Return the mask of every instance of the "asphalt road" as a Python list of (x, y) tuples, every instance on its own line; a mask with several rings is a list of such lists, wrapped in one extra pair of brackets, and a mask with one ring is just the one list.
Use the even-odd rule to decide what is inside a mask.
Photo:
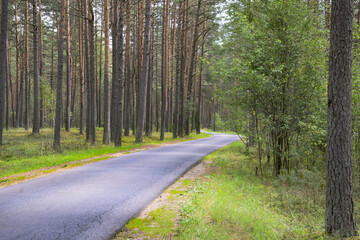
[(185, 142), (126, 155), (91, 164), (0, 189), (0, 240), (17, 239), (35, 240), (70, 239), (109, 239), (153, 200), (189, 169), (199, 162), (203, 157), (220, 148), (239, 139), (236, 135), (215, 134), (209, 138)]

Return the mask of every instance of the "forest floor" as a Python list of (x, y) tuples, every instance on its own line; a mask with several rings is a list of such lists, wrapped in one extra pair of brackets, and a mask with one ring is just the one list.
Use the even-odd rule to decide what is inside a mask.
[[(114, 239), (200, 239), (225, 239), (314, 239), (341, 239), (339, 238), (330, 238), (324, 233), (325, 193), (325, 179), (318, 174), (310, 171), (301, 170), (297, 174), (283, 175), (275, 179), (271, 173), (272, 167), (271, 163), (265, 163), (262, 176), (255, 176), (255, 169), (258, 163), (253, 152), (246, 152), (243, 144), (239, 141), (221, 149), (206, 157), (201, 164), (191, 170), (163, 193), (136, 218), (130, 221)], [(359, 203), (356, 199), (355, 203), (357, 223), (359, 220)]]
[(128, 137), (123, 136), (122, 147), (117, 147), (110, 145), (102, 145), (102, 128), (97, 128), (97, 141), (96, 145), (92, 145), (86, 142), (85, 135), (79, 134), (79, 129), (71, 129), (70, 132), (61, 131), (61, 142), (62, 150), (59, 152), (55, 152), (52, 147), (53, 141), (53, 129), (41, 129), (40, 135), (32, 135), (31, 130), (13, 129), (4, 132), (4, 145), (0, 147), (0, 188), (35, 178), (40, 177), (83, 165), (108, 159), (109, 158), (147, 149), (159, 147), (180, 142), (204, 138), (211, 135), (202, 133), (200, 135), (192, 134), (188, 137), (173, 139), (171, 133), (165, 133), (165, 141), (159, 141), (159, 133), (154, 132), (152, 137), (144, 137), (143, 144), (134, 144), (135, 139), (132, 135)]

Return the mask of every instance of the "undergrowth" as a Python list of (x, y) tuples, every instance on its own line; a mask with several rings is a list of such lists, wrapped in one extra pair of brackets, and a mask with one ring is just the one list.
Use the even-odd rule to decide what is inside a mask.
[(272, 167), (270, 163), (264, 165), (263, 176), (255, 176), (254, 169), (257, 161), (252, 154), (245, 154), (245, 149), (242, 143), (236, 142), (208, 156), (206, 160), (212, 160), (217, 169), (214, 173), (208, 176), (208, 181), (196, 185), (190, 192), (191, 197), (182, 208), (182, 216), (176, 237), (178, 239), (290, 239), (329, 239), (324, 233), (325, 195), (325, 179), (319, 172), (303, 170), (298, 170), (297, 173), (293, 172), (289, 175), (285, 174), (278, 178), (272, 177), (271, 172)]

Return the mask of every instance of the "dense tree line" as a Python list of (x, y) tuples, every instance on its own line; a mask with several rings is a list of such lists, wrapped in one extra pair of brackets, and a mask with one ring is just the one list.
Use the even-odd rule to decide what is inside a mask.
[[(160, 138), (164, 139), (164, 132), (173, 132), (174, 138), (190, 134), (196, 127), (200, 132), (201, 116), (206, 116), (208, 109), (200, 89), (201, 81), (204, 77), (205, 42), (208, 31), (207, 23), (210, 15), (214, 15), (216, 1), (209, 4), (204, 0), (196, 1), (182, 0), (178, 1), (84, 0), (63, 0), (59, 1), (35, 0), (16, 1), (9, 1), (6, 43), (6, 78), (3, 84), (4, 100), (1, 111), (5, 115), (1, 118), (7, 129), (20, 127), (28, 129), (32, 126), (34, 134), (38, 134), (43, 127), (55, 127), (54, 148), (60, 149), (60, 129), (78, 128), (81, 134), (85, 133), (88, 142), (96, 144), (96, 127), (103, 127), (103, 143), (120, 146), (122, 133), (128, 137), (131, 129), (136, 138), (136, 142), (142, 142), (143, 135), (151, 136), (154, 127), (161, 132)], [(214, 19), (209, 19), (215, 27)]]
[[(218, 89), (214, 97), (214, 107), (221, 103), (221, 108), (212, 125), (234, 130), (239, 134), (247, 135), (246, 148), (259, 160), (254, 170), (255, 175), (271, 174), (275, 176), (287, 175), (296, 177), (309, 173), (326, 177), (326, 212), (325, 231), (331, 235), (352, 236), (357, 235), (354, 214), (352, 165), (355, 168), (355, 177), (359, 179), (359, 135), (358, 128), (359, 116), (358, 111), (359, 53), (359, 22), (360, 10), (356, 9), (356, 21), (354, 25), (354, 2), (350, 0), (314, 1), (281, 0), (277, 1), (246, 1), (238, 0), (227, 5), (226, 10), (229, 17), (222, 30), (227, 34), (212, 50), (209, 64), (214, 74), (210, 77)], [(356, 163), (352, 164), (352, 152)], [(352, 143), (351, 138), (357, 139)], [(355, 28), (354, 38), (352, 32)]]

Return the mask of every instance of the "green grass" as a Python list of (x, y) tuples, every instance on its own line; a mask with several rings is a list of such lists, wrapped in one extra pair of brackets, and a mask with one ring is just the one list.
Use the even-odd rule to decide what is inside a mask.
[[(102, 128), (97, 128), (97, 140), (96, 145), (92, 145), (86, 142), (85, 135), (80, 135), (78, 129), (71, 129), (70, 132), (61, 131), (61, 142), (62, 152), (55, 152), (53, 149), (53, 129), (41, 129), (39, 135), (33, 135), (30, 130), (26, 131), (22, 129), (12, 129), (8, 131), (4, 131), (3, 137), (4, 141), (4, 145), (0, 147), (0, 177), (4, 177), (50, 166), (57, 166), (62, 164), (89, 158), (105, 154), (128, 150), (145, 145), (162, 144), (160, 143), (175, 141), (180, 139), (172, 139), (172, 133), (165, 133), (165, 141), (159, 141), (159, 133), (154, 132), (152, 137), (144, 137), (143, 144), (135, 144), (135, 136), (123, 137), (122, 147), (116, 147), (112, 145), (102, 145)], [(203, 133), (199, 135), (193, 134), (180, 140), (190, 140), (207, 137), (208, 135)]]
[[(182, 208), (182, 217), (180, 221), (180, 226), (177, 230), (177, 239), (274, 239), (327, 239), (323, 233), (324, 217), (324, 200), (323, 187), (324, 181), (307, 172), (303, 172), (296, 176), (289, 176), (278, 178), (274, 178), (269, 175), (261, 177), (254, 176), (253, 167), (257, 160), (243, 154), (245, 150), (242, 143), (236, 142), (206, 157), (207, 161), (213, 161), (217, 168), (216, 172), (208, 176), (208, 180), (195, 186), (189, 194), (191, 198)], [(272, 166), (265, 166), (264, 171), (268, 168)]]
[(173, 231), (174, 225), (175, 224), (173, 219), (175, 218), (176, 212), (173, 210), (163, 207), (149, 212), (149, 217), (143, 219), (137, 218), (132, 219), (126, 226), (126, 228), (131, 229), (135, 234), (137, 231), (141, 231), (141, 233), (152, 238), (163, 238)]

